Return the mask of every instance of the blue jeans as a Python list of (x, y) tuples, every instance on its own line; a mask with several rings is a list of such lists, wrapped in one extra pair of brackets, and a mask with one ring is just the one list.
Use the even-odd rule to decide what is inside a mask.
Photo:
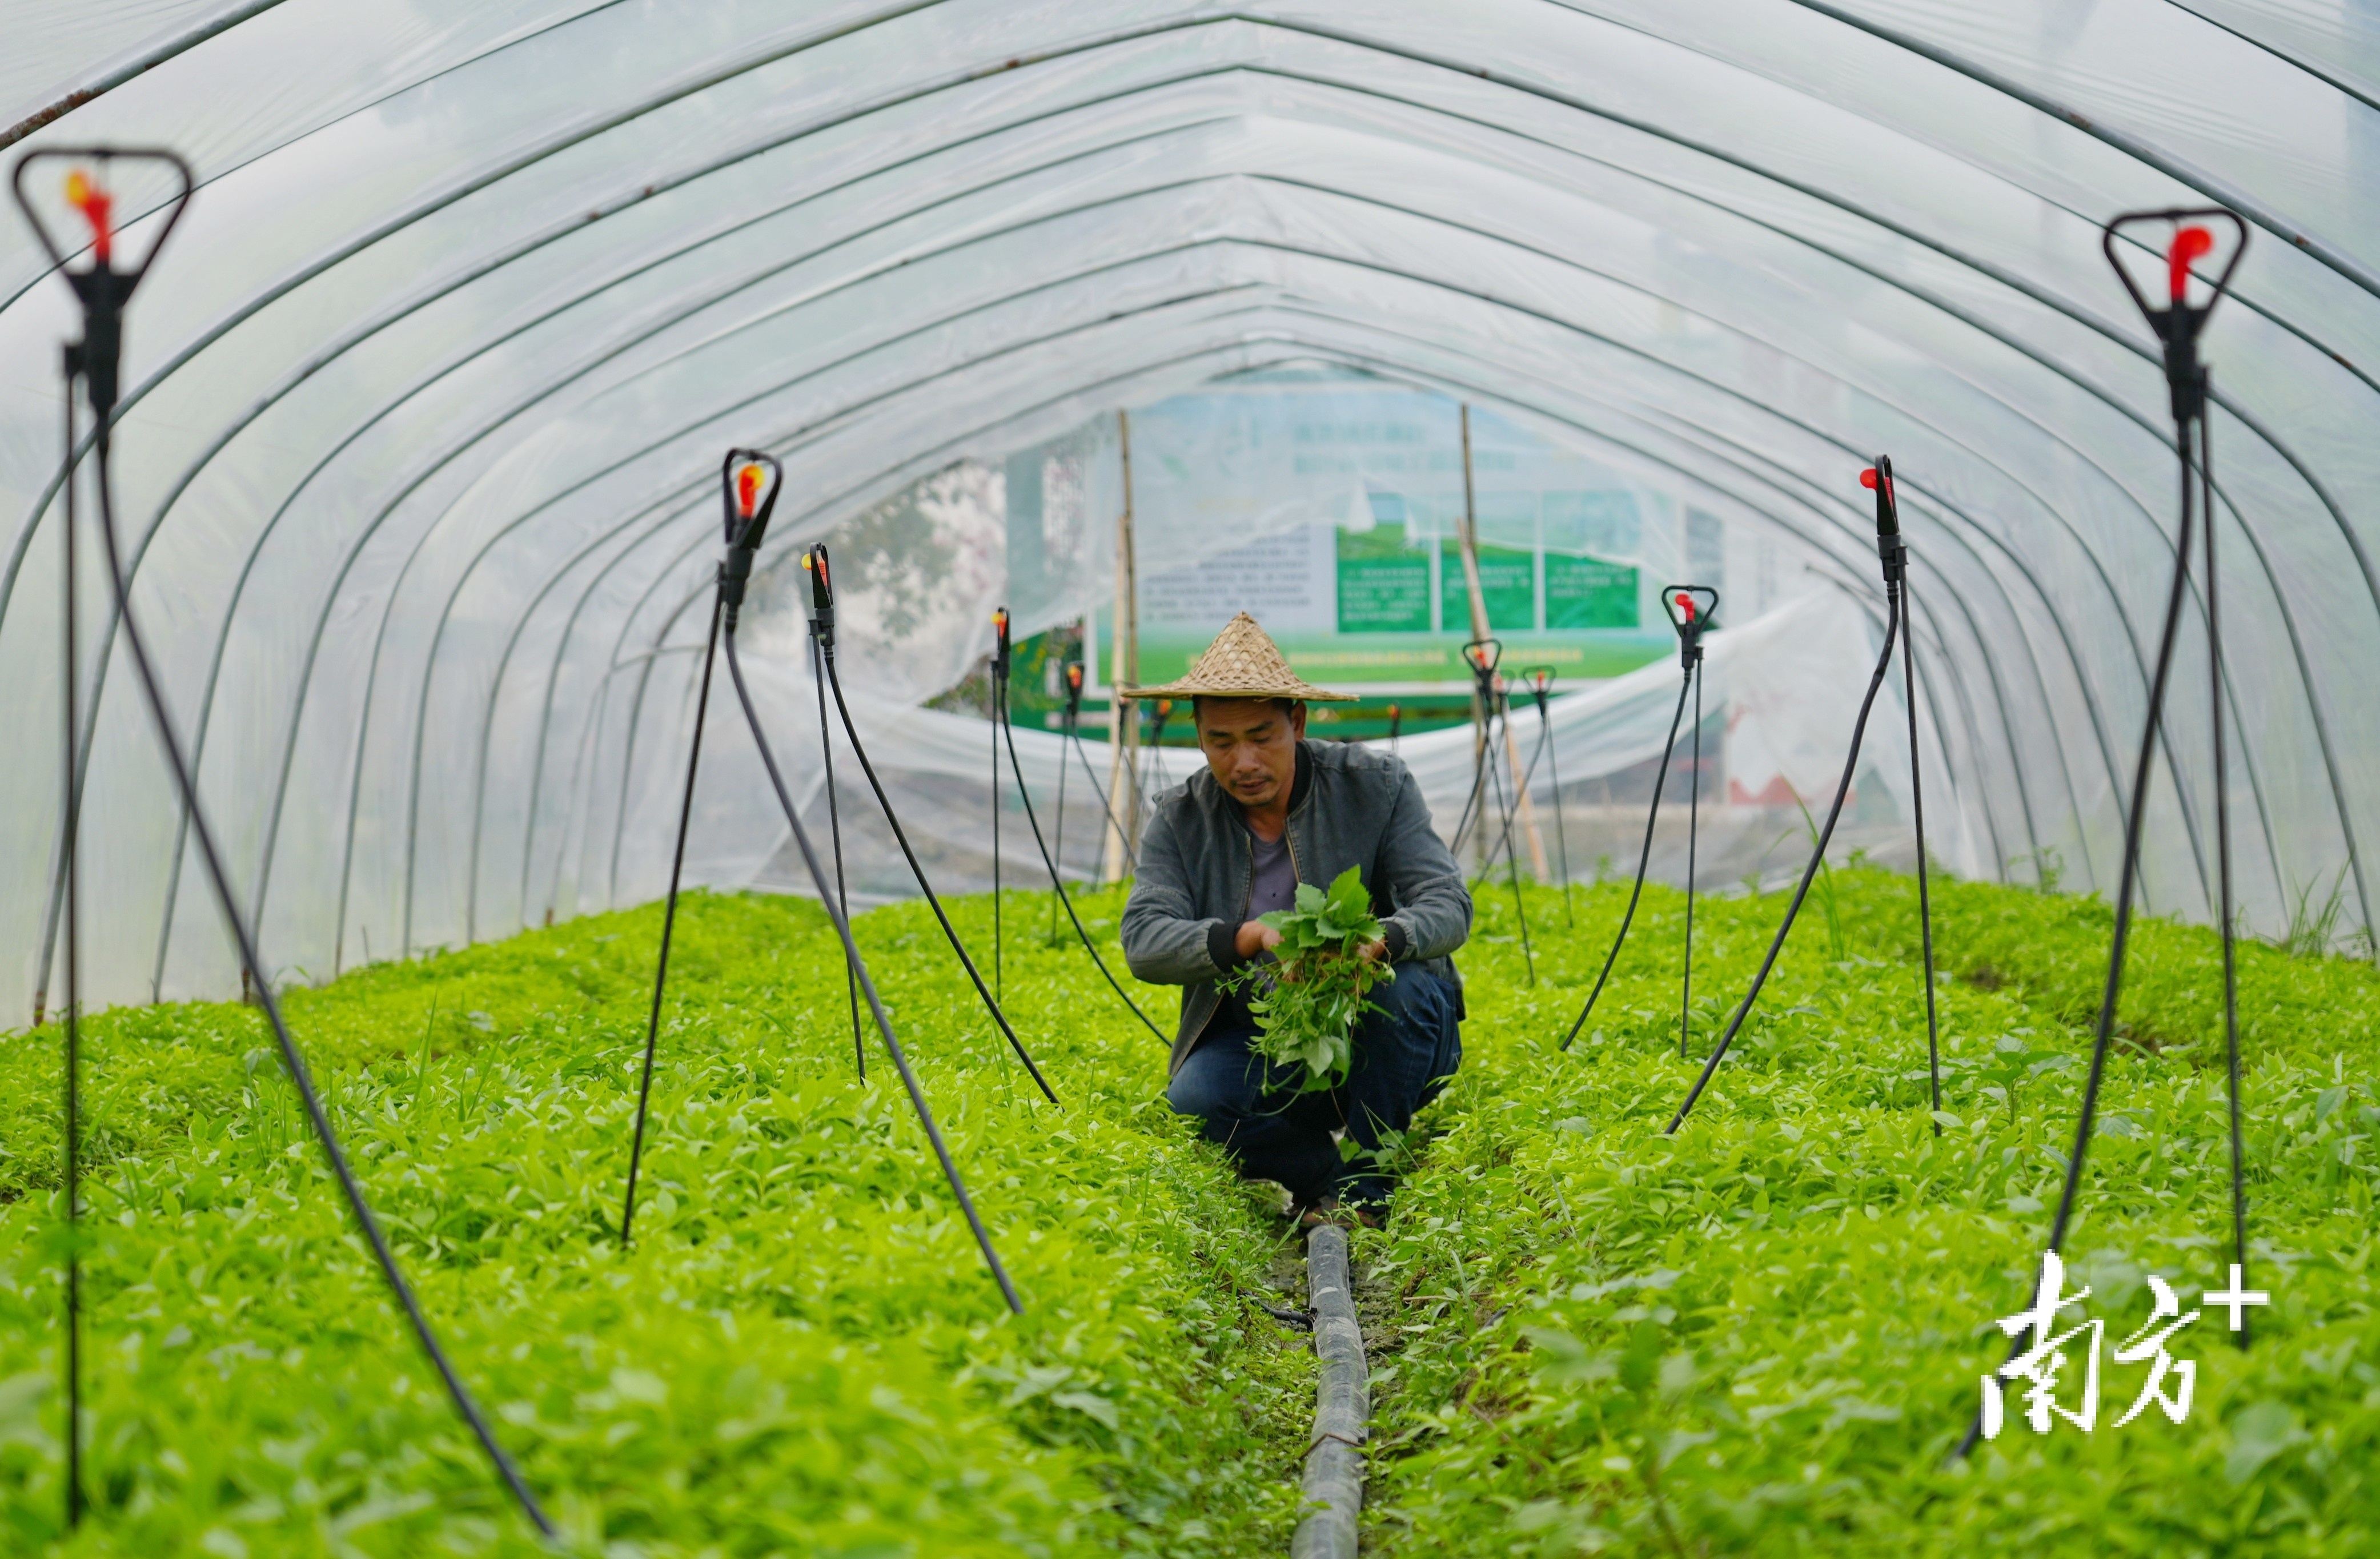
[(1446, 983), (1418, 965), (1406, 964), (1369, 998), (1382, 1010), (1366, 1014), (1354, 1027), (1351, 1072), (1339, 1089), (1293, 1093), (1298, 1067), (1271, 1067), (1252, 1049), (1254, 1028), (1221, 1013), (1171, 1082), (1166, 1097), (1175, 1112), (1202, 1118), (1202, 1136), (1232, 1152), (1245, 1178), (1279, 1181), (1302, 1204), (1330, 1194), (1360, 1205), (1386, 1202), (1390, 1178), (1374, 1159), (1344, 1163), (1330, 1132), (1341, 1129), (1363, 1150), (1378, 1150), (1384, 1132), (1404, 1133), (1417, 1109), (1437, 1096), (1460, 1065), (1461, 1045), (1454, 994)]

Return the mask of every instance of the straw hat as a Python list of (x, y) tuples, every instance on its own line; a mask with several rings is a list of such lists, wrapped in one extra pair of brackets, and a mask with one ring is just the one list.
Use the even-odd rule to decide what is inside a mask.
[(1182, 679), (1160, 686), (1123, 688), (1122, 695), (1134, 698), (1209, 696), (1245, 698), (1287, 698), (1308, 701), (1354, 701), (1359, 695), (1329, 692), (1310, 684), (1295, 675), (1275, 644), (1248, 612), (1237, 613)]

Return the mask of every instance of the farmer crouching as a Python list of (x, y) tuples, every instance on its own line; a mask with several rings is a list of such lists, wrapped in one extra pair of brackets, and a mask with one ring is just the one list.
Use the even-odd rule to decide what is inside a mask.
[[(1417, 1108), (1434, 1097), (1459, 1067), (1462, 994), (1450, 954), (1466, 940), (1473, 906), (1458, 864), (1435, 832), (1416, 782), (1398, 757), (1354, 744), (1305, 741), (1306, 700), (1346, 700), (1303, 683), (1250, 615), (1238, 614), (1179, 683), (1124, 691), (1133, 697), (1191, 698), (1207, 769), (1157, 798), (1139, 849), (1137, 878), (1123, 918), (1122, 946), (1139, 979), (1187, 986), (1170, 1060), (1169, 1102), (1235, 1156), (1245, 1176), (1281, 1183), (1302, 1225), (1356, 1218), (1377, 1227), (1386, 1208), (1391, 1155)], [(1305, 1063), (1269, 1064), (1254, 1045), (1259, 1027), (1248, 1003), (1263, 987), (1249, 976), (1282, 938), (1258, 917), (1293, 908), (1300, 883), (1325, 888), (1350, 867), (1357, 868), (1382, 933), (1357, 955), (1392, 967), (1352, 1032), (1352, 1065), (1340, 1086), (1301, 1092)], [(1333, 1134), (1342, 1132), (1356, 1154), (1345, 1159)]]

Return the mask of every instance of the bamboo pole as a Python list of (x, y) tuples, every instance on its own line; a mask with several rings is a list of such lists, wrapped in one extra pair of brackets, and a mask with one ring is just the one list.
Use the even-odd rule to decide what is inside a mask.
[(1111, 755), (1109, 789), (1114, 816), (1107, 832), (1101, 879), (1120, 882), (1126, 873), (1126, 852), (1139, 831), (1139, 798), (1137, 782), (1138, 722), (1131, 702), (1119, 690), (1137, 683), (1136, 570), (1133, 526), (1134, 502), (1128, 413), (1119, 409), (1118, 419), (1123, 496), (1117, 526), (1109, 727)]

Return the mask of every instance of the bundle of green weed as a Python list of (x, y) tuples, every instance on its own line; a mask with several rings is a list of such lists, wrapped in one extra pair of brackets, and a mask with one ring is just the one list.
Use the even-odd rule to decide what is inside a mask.
[[(1421, 1126), (1417, 1166), (1386, 1234), (1357, 1237), (1371, 1275), (1377, 1434), (1366, 1551), (1402, 1555), (1626, 1553), (2369, 1553), (2380, 1545), (2380, 1275), (2372, 1271), (2380, 977), (2366, 964), (2242, 948), (2252, 1279), (2274, 1296), (2243, 1355), (2213, 1308), (2171, 1345), (2198, 1366), (2196, 1400), (2179, 1427), (2155, 1409), (2117, 1430), (2146, 1372), (2104, 1358), (2098, 1429), (2035, 1436), (2018, 1416), (1961, 1471), (1945, 1466), (2007, 1344), (1991, 1321), (2026, 1307), (2070, 1138), (2105, 961), (2109, 912), (2095, 900), (1956, 883), (1936, 888), (1947, 1107), (1938, 1139), (1925, 1113), (1925, 1021), (1912, 878), (1864, 869), (1831, 874), (1828, 915), (1799, 930), (1736, 1052), (1674, 1140), (1660, 1133), (1692, 1074), (1674, 1054), (1681, 895), (1652, 900), (1589, 1033), (1567, 1058), (1551, 1049), (1618, 917), (1625, 884), (1599, 888), (1561, 947), (1538, 949), (1540, 987), (1524, 991), (1508, 910), (1486, 900), (1466, 964), (1466, 1069)], [(2070, 1253), (2071, 1275), (2114, 1345), (2149, 1319), (2146, 1275), (2166, 1275), (2188, 1307), (2228, 1276), (2228, 1157), (2217, 939), (2208, 931), (2150, 921), (2135, 929), (2123, 1015)], [(1698, 908), (1696, 1040), (1707, 1046), (1775, 928), (1774, 895)], [(2077, 1403), (2078, 1350), (2059, 1400)]]
[[(694, 896), (682, 906), (635, 1251), (617, 1251), (616, 1219), (659, 908), (604, 917), (290, 993), (290, 1011), (366, 1184), (464, 1372), (578, 1550), (616, 1555), (1245, 1553), (1285, 1546), (1312, 1366), (1255, 1300), (1278, 1228), (1162, 1104), (1163, 1054), (1118, 1012), (1078, 948), (1007, 945), (1008, 1007), (1067, 1101), (1053, 1111), (1006, 1053), (920, 904), (863, 916), (859, 938), (1029, 1312), (1007, 1316), (889, 1068), (854, 1082), (839, 953), (823, 915), (796, 900)], [(398, 1323), (341, 1210), (255, 1013), (236, 1006), (188, 1005), (111, 1012), (86, 1024), (88, 1447), (94, 1516), (62, 1554), (532, 1553), (534, 1547)], [(0, 1044), (0, 1549), (35, 1554), (59, 1538), (56, 1035), (45, 1028)], [(959, 912), (971, 942), (989, 938), (989, 902)], [(1111, 928), (1119, 900), (1090, 898), (1085, 914)]]
[(1302, 1067), (1295, 1087), (1301, 1092), (1329, 1090), (1343, 1084), (1352, 1064), (1352, 1031), (1364, 1013), (1378, 1009), (1366, 997), (1378, 983), (1395, 978), (1389, 964), (1362, 957), (1362, 949), (1380, 941), (1382, 932), (1357, 866), (1349, 866), (1327, 889), (1298, 883), (1293, 910), (1267, 912), (1258, 919), (1282, 937), (1274, 950), (1276, 965), (1256, 965), (1225, 985), (1251, 992), (1249, 1006), (1259, 1030), (1254, 1048), (1275, 1067)]

